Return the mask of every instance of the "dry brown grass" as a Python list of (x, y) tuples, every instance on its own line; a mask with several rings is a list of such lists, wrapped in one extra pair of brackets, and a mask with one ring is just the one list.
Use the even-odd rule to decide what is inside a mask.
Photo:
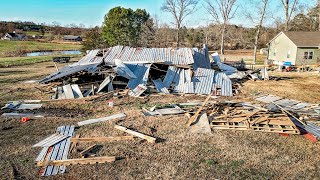
[(320, 103), (320, 74), (315, 72), (303, 72), (305, 73), (297, 72), (277, 72), (273, 71), (275, 72), (270, 72), (270, 76), (281, 77), (285, 80), (273, 81), (274, 80), (266, 81), (247, 81), (244, 85), (243, 90), (248, 93), (254, 94), (259, 92), (276, 95), (283, 97), (292, 99), (302, 101), (313, 103)]
[[(171, 95), (167, 96), (153, 96), (146, 103), (140, 99), (115, 99), (116, 106), (112, 108), (108, 107), (106, 101), (96, 102), (86, 102), (82, 100), (60, 101), (44, 103), (44, 107), (39, 111), (48, 114), (46, 118), (33, 120), (26, 123), (21, 123), (16, 119), (6, 119), (0, 116), (0, 178), (5, 179), (36, 179), (38, 170), (34, 165), (34, 159), (41, 149), (31, 148), (33, 144), (54, 132), (58, 126), (72, 124), (89, 118), (106, 116), (114, 113), (125, 112), (128, 117), (124, 120), (117, 120), (107, 123), (88, 125), (80, 128), (77, 133), (83, 137), (124, 135), (126, 134), (113, 128), (113, 124), (119, 124), (161, 139), (158, 144), (150, 144), (140, 139), (129, 141), (109, 143), (100, 143), (104, 147), (98, 152), (98, 156), (116, 156), (124, 159), (112, 163), (93, 165), (80, 165), (68, 167), (69, 173), (53, 177), (52, 179), (194, 179), (290, 179), (315, 179), (320, 177), (320, 156), (317, 155), (320, 147), (319, 143), (314, 144), (300, 136), (283, 137), (276, 134), (264, 133), (260, 132), (216, 130), (210, 135), (200, 135), (190, 134), (185, 125), (188, 119), (184, 116), (145, 117), (140, 113), (141, 107), (150, 107), (156, 104), (182, 102), (190, 100), (204, 100), (206, 97), (188, 96), (184, 97)], [(0, 69), (1, 72), (12, 72), (1, 74), (0, 79), (1, 83), (0, 92), (11, 91), (1, 96), (0, 106), (9, 100), (26, 99), (47, 99), (48, 95), (35, 91), (35, 84), (23, 84), (24, 80), (38, 78), (42, 75), (55, 71), (54, 67), (46, 68), (51, 63), (43, 63), (35, 65), (5, 69)], [(246, 82), (243, 91), (248, 96), (253, 91), (257, 91), (260, 83), (266, 83), (274, 89), (279, 82), (271, 81), (269, 82)], [(92, 144), (88, 143), (77, 146), (75, 151), (70, 154), (69, 158), (79, 158), (78, 152)], [(296, 86), (301, 86), (300, 81), (290, 83), (294, 79), (279, 81)], [(294, 91), (302, 97), (307, 93), (311, 93), (309, 88), (302, 91)], [(305, 77), (304, 81), (312, 77)], [(272, 93), (278, 95), (282, 94)]]

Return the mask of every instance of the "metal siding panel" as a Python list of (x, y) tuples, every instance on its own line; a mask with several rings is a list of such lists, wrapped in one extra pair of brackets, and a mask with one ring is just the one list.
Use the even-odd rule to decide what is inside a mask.
[(173, 66), (169, 66), (168, 70), (167, 71), (166, 75), (163, 81), (164, 82), (164, 86), (167, 88), (169, 88), (172, 83), (176, 73), (177, 68)]
[(135, 79), (130, 79), (127, 86), (129, 87), (127, 88), (133, 89), (137, 87), (140, 84), (146, 85), (146, 84), (148, 80), (149, 71), (151, 66), (151, 64), (138, 64), (133, 71), (137, 78)]
[(158, 91), (158, 92), (162, 92), (166, 94), (170, 94), (170, 93), (167, 88), (166, 88), (161, 80), (162, 79), (156, 79), (158, 80), (153, 80), (154, 83)]
[(195, 82), (195, 93), (198, 94), (210, 94), (212, 91), (212, 85), (214, 81), (214, 73), (215, 71), (210, 69), (198, 68), (195, 73), (195, 75), (193, 79), (193, 82)]

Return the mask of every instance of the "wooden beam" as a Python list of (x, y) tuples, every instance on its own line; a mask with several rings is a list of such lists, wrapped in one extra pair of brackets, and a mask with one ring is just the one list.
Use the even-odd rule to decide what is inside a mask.
[(134, 131), (122, 126), (116, 125), (115, 126), (116, 130), (117, 129), (125, 132), (138, 137), (144, 139), (145, 139), (150, 143), (156, 143), (156, 138), (150, 136)]
[(100, 163), (113, 162), (117, 159), (116, 158), (115, 156), (105, 156), (101, 157), (88, 158), (74, 159), (59, 160), (47, 161), (40, 161), (36, 163), (36, 166), (40, 167), (45, 166), (50, 166), (48, 165), (57, 166), (66, 166), (70, 165), (87, 164), (93, 164)]
[(83, 157), (87, 154), (92, 150), (93, 150), (96, 145), (97, 144), (90, 146), (79, 153), (81, 157)]
[(100, 137), (84, 138), (71, 138), (71, 142), (75, 143), (90, 142), (111, 142), (125, 140), (133, 140), (134, 138), (134, 136), (120, 136), (116, 137)]
[(211, 94), (208, 95), (208, 96), (199, 108), (195, 114), (191, 117), (187, 123), (188, 128), (196, 119), (201, 112), (203, 108), (209, 100), (211, 98)]

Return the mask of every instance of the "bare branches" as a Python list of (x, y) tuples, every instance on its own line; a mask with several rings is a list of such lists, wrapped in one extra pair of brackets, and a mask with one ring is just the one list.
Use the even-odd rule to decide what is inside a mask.
[(224, 54), (224, 41), (225, 37), (224, 37), (226, 32), (227, 26), (232, 18), (233, 18), (237, 10), (237, 7), (235, 7), (235, 4), (237, 0), (206, 0), (207, 4), (206, 8), (209, 13), (211, 14), (213, 19), (217, 24), (222, 25), (221, 32), (221, 54)]
[(286, 31), (289, 30), (289, 25), (292, 15), (296, 10), (298, 4), (298, 0), (280, 0), (283, 6), (285, 13), (285, 25), (286, 23), (285, 29)]
[(180, 41), (179, 32), (181, 28), (182, 24), (186, 17), (190, 15), (196, 11), (196, 7), (199, 1), (200, 0), (165, 0), (165, 1), (161, 8), (162, 11), (171, 13), (173, 16), (175, 20), (175, 24), (177, 28), (177, 48), (179, 45)]
[(176, 22), (175, 21), (175, 25), (180, 26), (185, 18), (195, 12), (197, 4), (198, 4), (198, 0), (165, 0), (165, 3), (162, 5), (161, 10), (167, 12), (171, 13), (174, 17)]
[(234, 16), (236, 12), (238, 7), (237, 7), (234, 9), (235, 4), (237, 0), (213, 0), (213, 2), (210, 1), (212, 0), (207, 0), (207, 8), (206, 6), (207, 11), (211, 14), (215, 22), (219, 24), (228, 24), (231, 19), (235, 17)]

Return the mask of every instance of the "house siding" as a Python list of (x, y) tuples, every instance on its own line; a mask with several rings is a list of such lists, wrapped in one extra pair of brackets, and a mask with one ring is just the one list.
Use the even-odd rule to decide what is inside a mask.
[[(297, 52), (297, 46), (283, 33), (281, 33), (274, 39), (270, 42), (270, 46), (268, 59), (273, 61), (276, 64), (286, 62), (291, 62), (294, 66), (296, 62)], [(290, 56), (288, 56), (288, 54), (290, 51)]]
[(303, 63), (302, 64), (304, 57), (304, 53), (307, 52), (313, 52), (313, 58), (311, 59), (306, 59), (305, 62), (306, 65), (311, 65), (320, 64), (320, 49), (318, 48), (298, 48), (297, 55), (296, 65), (302, 65)]

